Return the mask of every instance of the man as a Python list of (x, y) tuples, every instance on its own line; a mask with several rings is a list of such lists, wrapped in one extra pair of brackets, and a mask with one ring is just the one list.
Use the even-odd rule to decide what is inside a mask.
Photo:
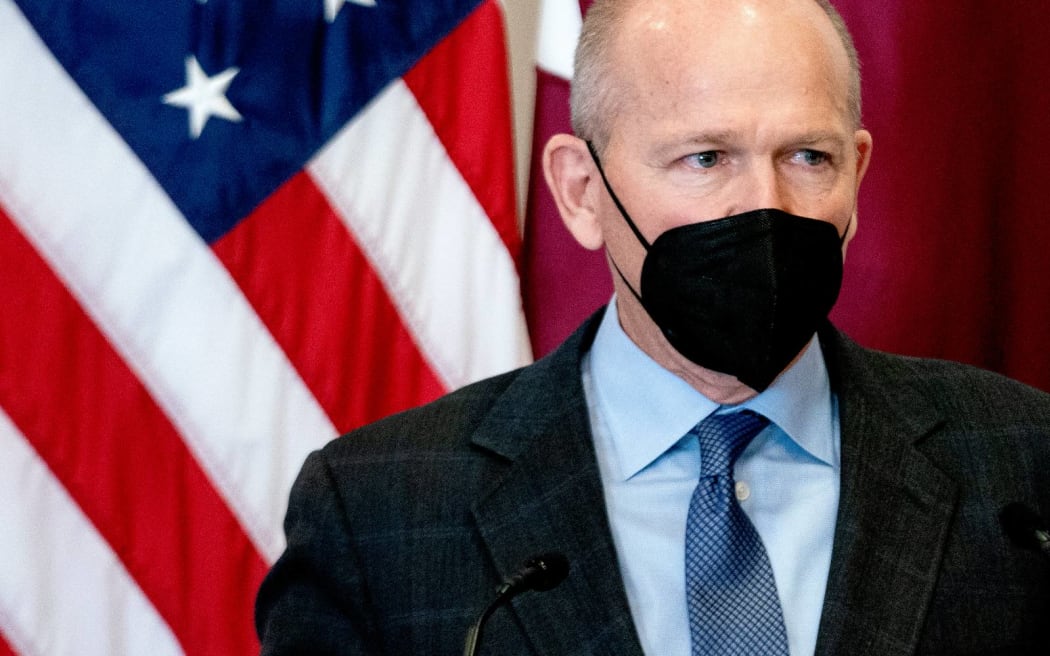
[[(702, 653), (941, 654), (1044, 653), (1050, 633), (1050, 568), (1037, 552), (1014, 546), (1000, 530), (998, 514), (1011, 501), (1050, 510), (1050, 397), (997, 376), (957, 365), (885, 355), (861, 349), (825, 323), (838, 289), (842, 254), (857, 228), (856, 197), (871, 153), (872, 137), (860, 127), (859, 74), (847, 33), (833, 10), (821, 0), (598, 0), (584, 23), (573, 90), (574, 135), (557, 135), (544, 150), (545, 173), (567, 227), (584, 247), (605, 250), (616, 290), (614, 303), (589, 321), (555, 353), (530, 367), (465, 388), (427, 407), (386, 419), (335, 441), (307, 461), (292, 494), (286, 526), (289, 546), (259, 592), (257, 623), (267, 654), (455, 654), (497, 585), (535, 553), (561, 552), (570, 560), (569, 575), (555, 590), (524, 594), (490, 616), (481, 640), (481, 654), (698, 654)], [(705, 474), (720, 447), (704, 427), (710, 418), (753, 423), (727, 459), (729, 474)], [(734, 487), (724, 516), (694, 507), (706, 479)], [(747, 575), (719, 588), (720, 577), (735, 577), (741, 549), (713, 550), (705, 540), (724, 529), (747, 544)]]

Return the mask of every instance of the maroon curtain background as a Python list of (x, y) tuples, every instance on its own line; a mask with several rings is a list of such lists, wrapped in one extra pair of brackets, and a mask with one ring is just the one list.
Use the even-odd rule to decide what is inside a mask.
[[(863, 345), (901, 353), (944, 358), (977, 364), (1050, 391), (1050, 215), (1046, 201), (1050, 179), (1050, 6), (1041, 1), (932, 3), (909, 0), (839, 0), (835, 3), (851, 28), (862, 61), (864, 121), (874, 138), (873, 160), (861, 191), (859, 231), (848, 252), (844, 288), (831, 319)], [(525, 301), (536, 355), (548, 352), (589, 312), (607, 299), (611, 289), (603, 258), (576, 247), (559, 223), (535, 166), (526, 228)], [(567, 92), (550, 93), (565, 82), (540, 72), (535, 142), (540, 146), (550, 133), (567, 129)]]
[(846, 285), (832, 319), (865, 345), (898, 352), (947, 358), (977, 364), (1050, 390), (1050, 213), (1046, 201), (1050, 175), (1050, 144), (1046, 124), (1050, 116), (1050, 6), (1041, 1), (932, 3), (903, 0), (839, 0), (838, 5), (854, 35), (863, 64), (865, 121), (875, 140), (872, 164), (861, 192), (859, 234), (848, 252)]

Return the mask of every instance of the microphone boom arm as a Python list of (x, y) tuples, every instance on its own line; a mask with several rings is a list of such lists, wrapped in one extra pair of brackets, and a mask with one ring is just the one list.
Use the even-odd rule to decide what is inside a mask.
[(497, 597), (488, 604), (481, 614), (468, 630), (465, 643), (464, 656), (474, 656), (478, 645), (484, 624), (496, 609), (516, 595), (527, 590), (547, 591), (559, 585), (568, 575), (569, 565), (567, 558), (561, 553), (551, 552), (529, 558), (519, 570), (505, 579), (497, 589)]

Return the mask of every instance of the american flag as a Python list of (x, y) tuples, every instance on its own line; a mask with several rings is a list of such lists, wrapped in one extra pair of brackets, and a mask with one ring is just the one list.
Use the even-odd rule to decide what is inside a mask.
[(354, 426), (426, 401), (462, 384), (530, 360), (519, 291), (517, 227), (502, 9), (495, 0), (80, 0), (0, 0), (0, 511), (0, 654), (246, 654), (258, 651), (250, 614), (257, 585), (284, 545), (281, 524), (291, 483), (307, 452)]

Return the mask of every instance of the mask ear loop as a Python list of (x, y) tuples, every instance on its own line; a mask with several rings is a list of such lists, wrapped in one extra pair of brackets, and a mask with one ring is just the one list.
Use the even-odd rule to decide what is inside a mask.
[(606, 176), (598, 155), (591, 141), (585, 141), (592, 158), (597, 168), (604, 185), (617, 208), (638, 240), (648, 252), (651, 246), (641, 233), (637, 227), (613, 190)]
[(843, 233), (840, 237), (840, 248), (845, 245), (846, 238), (849, 232), (849, 229), (853, 222), (854, 217), (852, 213), (845, 229)]
[[(648, 253), (651, 247), (632, 220), (612, 188), (606, 176), (595, 148), (590, 140), (585, 140), (589, 152), (596, 166), (604, 185), (615, 205), (631, 230)], [(642, 299), (640, 295), (626, 278), (609, 252), (608, 257), (614, 269), (637, 300), (642, 305)]]

